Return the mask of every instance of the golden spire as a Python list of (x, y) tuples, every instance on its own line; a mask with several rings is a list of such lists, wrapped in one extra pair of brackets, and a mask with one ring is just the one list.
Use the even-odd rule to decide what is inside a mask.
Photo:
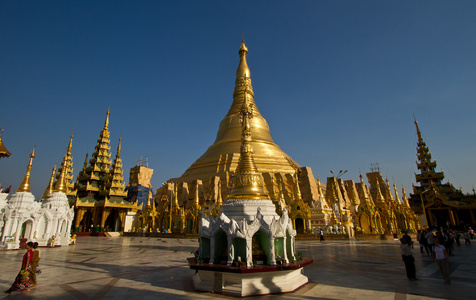
[[(54, 188), (54, 192), (59, 192), (66, 193), (65, 173), (65, 169), (67, 168), (62, 168), (59, 175), (58, 180), (57, 180)], [(66, 158), (66, 155), (65, 156)]]
[(53, 193), (53, 189), (54, 179), (57, 167), (55, 162), (54, 169), (53, 167), (52, 172), (49, 183), (43, 194), (41, 199), (46, 199)]
[(72, 182), (73, 176), (73, 162), (71, 152), (72, 148), (73, 134), (71, 134), (69, 144), (68, 143), (66, 154), (65, 154), (60, 166), (58, 170), (58, 174), (56, 176), (56, 181), (54, 185), (55, 186), (59, 179), (60, 175), (64, 168), (64, 171), (65, 182), (66, 188), (66, 192), (65, 192), (68, 196), (72, 196), (76, 195), (76, 191), (72, 191), (74, 190), (74, 183)]
[(73, 135), (74, 134), (72, 134), (71, 133), (70, 140), (67, 150), (67, 154), (71, 154), (72, 147)]
[(217, 201), (217, 205), (219, 208), (222, 204), (223, 203), (222, 196), (221, 181), (218, 181), (218, 192)]
[(398, 205), (402, 205), (403, 204), (399, 196), (396, 184), (394, 182), (393, 186), (395, 197), (395, 201), (396, 201)]
[(261, 175), (257, 169), (253, 157), (253, 149), (251, 143), (252, 140), (251, 135), (251, 122), (253, 118), (253, 105), (248, 100), (246, 96), (246, 90), (245, 90), (243, 103), (240, 114), (240, 118), (242, 130), (240, 154), (240, 158), (233, 177), (231, 181), (231, 190), (226, 199), (267, 199), (268, 197), (263, 188), (263, 180)]
[(110, 110), (108, 106), (108, 109), (105, 122), (104, 128), (106, 129), (108, 128), (109, 120)]
[(245, 44), (244, 41), (244, 37), (242, 37), (242, 43), (240, 49), (239, 48), (240, 61), (236, 74), (236, 78), (243, 77), (251, 78), (250, 77), (250, 70), (247, 64), (246, 57), (248, 53), (248, 49)]
[(414, 123), (416, 127), (418, 137), (419, 141), (419, 143), (422, 139), (420, 130), (418, 125), (418, 121), (417, 121), (415, 116), (413, 113), (414, 119)]
[(199, 205), (199, 186), (198, 181), (197, 179), (195, 186), (194, 201), (194, 205), (197, 206)]
[[(253, 116), (251, 130), (253, 141), (254, 158), (256, 165), (262, 173), (282, 173), (293, 174), (298, 164), (277, 145), (273, 141), (267, 122), (260, 113), (255, 103), (253, 90), (248, 66), (246, 62), (246, 55), (248, 51), (243, 40), (239, 51), (240, 57), (240, 62), (237, 71), (232, 104), (226, 115), (220, 123), (214, 144), (183, 173), (179, 181), (189, 182), (198, 179), (203, 180), (207, 180), (211, 177), (218, 176), (222, 178), (226, 176), (227, 171), (231, 172), (235, 171), (239, 155), (240, 157), (241, 135), (240, 112), (243, 105), (244, 98), (247, 98), (249, 102), (253, 107)], [(220, 156), (229, 158), (224, 161), (220, 160)]]
[(33, 159), (35, 158), (35, 146), (32, 151), (29, 157), (30, 157), (29, 163), (27, 167), (27, 171), (26, 172), (23, 180), (17, 191), (18, 192), (31, 192), (30, 179)]
[(88, 160), (88, 155), (90, 154), (86, 153), (85, 159), (83, 167), (83, 169), (86, 169), (87, 168)]
[(116, 157), (118, 158), (120, 157), (121, 149), (121, 137), (119, 138), (119, 142), (118, 144)]
[(4, 157), (8, 157), (7, 158), (11, 156), (11, 154), (4, 145), (2, 139), (4, 128), (4, 124), (3, 126), (0, 130), (0, 158)]

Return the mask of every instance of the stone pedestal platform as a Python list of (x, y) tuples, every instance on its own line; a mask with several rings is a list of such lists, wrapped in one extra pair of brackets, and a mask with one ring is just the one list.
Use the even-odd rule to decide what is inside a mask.
[(298, 262), (277, 266), (236, 267), (231, 267), (220, 265), (196, 264), (193, 257), (188, 260), (191, 269), (195, 269), (198, 271), (192, 277), (194, 289), (200, 291), (213, 292), (233, 296), (241, 297), (255, 295), (275, 294), (280, 293), (292, 292), (300, 288), (308, 282), (308, 278), (303, 275), (303, 267), (313, 263), (312, 259), (304, 259)]

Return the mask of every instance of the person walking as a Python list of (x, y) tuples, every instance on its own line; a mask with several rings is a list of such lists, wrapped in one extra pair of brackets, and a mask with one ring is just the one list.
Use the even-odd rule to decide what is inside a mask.
[(320, 241), (325, 241), (324, 236), (322, 229), (320, 229)]
[(464, 232), (463, 234), (465, 241), (465, 245), (471, 245), (470, 236), (468, 232)]
[(441, 245), (439, 241), (436, 237), (434, 240), (435, 245), (433, 249), (432, 256), (433, 262), (436, 262), (441, 272), (444, 279), (444, 283), (447, 284), (451, 284), (450, 278), (449, 257), (448, 253), (443, 245)]
[(32, 251), (33, 243), (29, 241), (26, 246), (27, 251), (24, 255), (22, 261), (22, 265), (21, 269), (12, 285), (8, 290), (4, 291), (5, 293), (9, 294), (13, 291), (28, 292), (30, 291), (30, 275), (31, 269), (32, 263), (31, 265), (33, 254), (33, 249)]
[(415, 260), (412, 254), (410, 246), (406, 238), (402, 237), (400, 240), (401, 244), (400, 246), (402, 253), (402, 259), (405, 265), (406, 272), (408, 280), (412, 281), (417, 280), (416, 275), (416, 270), (414, 262)]
[(421, 243), (422, 243), (425, 250), (427, 254), (431, 254), (431, 250), (432, 251), (428, 244), (427, 238), (426, 237), (427, 233), (426, 230), (422, 230), (421, 239)]
[(34, 243), (33, 244), (33, 255), (32, 259), (31, 278), (30, 282), (31, 284), (31, 288), (32, 288), (36, 287), (37, 283), (36, 273), (37, 269), (40, 259), (40, 252), (38, 248), (38, 243), (36, 242)]
[(434, 236), (431, 230), (432, 229), (428, 229), (428, 231), (425, 236), (428, 246), (428, 248), (431, 250), (429, 251), (433, 251), (434, 241)]

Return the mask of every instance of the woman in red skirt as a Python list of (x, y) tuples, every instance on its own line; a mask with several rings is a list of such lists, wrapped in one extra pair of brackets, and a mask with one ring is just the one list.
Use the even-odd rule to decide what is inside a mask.
[(26, 246), (27, 252), (23, 255), (22, 265), (21, 269), (10, 289), (6, 290), (5, 293), (9, 294), (13, 291), (29, 292), (30, 288), (31, 264), (33, 256), (33, 252), (32, 248), (33, 244), (32, 242), (28, 242)]

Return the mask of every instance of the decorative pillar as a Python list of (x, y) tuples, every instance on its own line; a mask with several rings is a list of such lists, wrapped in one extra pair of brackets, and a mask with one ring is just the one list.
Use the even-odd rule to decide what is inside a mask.
[(284, 234), (283, 241), (283, 253), (284, 259), (286, 263), (289, 263), (289, 260), (287, 254), (287, 238), (286, 234)]
[(472, 224), (476, 224), (476, 217), (475, 219), (474, 209), (469, 209), (472, 222)]
[(456, 225), (455, 218), (453, 212), (451, 208), (448, 208), (448, 212), (450, 219), (451, 225), (454, 226)]
[(269, 238), (270, 250), (269, 263), (271, 266), (275, 266), (276, 264), (275, 244), (275, 240), (271, 235)]
[(228, 252), (228, 256), (227, 265), (230, 266), (232, 265), (233, 261), (233, 250), (232, 237), (231, 235), (227, 235)]
[(74, 226), (73, 230), (74, 232), (78, 232), (79, 230), (79, 225), (81, 222), (82, 215), (81, 214), (82, 209), (80, 208), (79, 207), (76, 211), (76, 213), (74, 215)]
[(247, 266), (253, 266), (252, 255), (252, 238), (248, 237), (246, 240), (246, 262)]
[(210, 259), (209, 264), (213, 264), (215, 259), (215, 252), (214, 237), (212, 237), (214, 236), (210, 237)]
[(291, 241), (290, 245), (291, 243), (290, 247), (291, 245), (290, 249), (291, 251), (290, 256), (293, 261), (295, 261), (296, 260), (294, 252), (294, 239), (291, 238), (290, 241)]
[(100, 224), (99, 229), (100, 232), (104, 231), (104, 228), (106, 219), (110, 212), (108, 211), (110, 210), (104, 207), (102, 211)]

